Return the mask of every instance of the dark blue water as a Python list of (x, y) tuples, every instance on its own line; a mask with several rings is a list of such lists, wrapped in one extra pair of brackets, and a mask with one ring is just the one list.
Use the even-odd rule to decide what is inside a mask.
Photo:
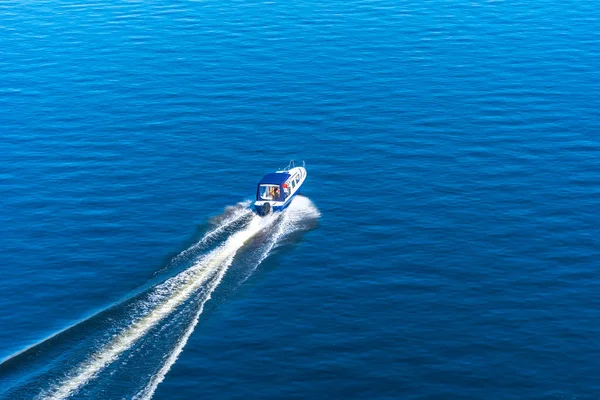
[[(369, 398), (386, 399), (597, 399), (600, 394), (600, 274), (600, 12), (596, 2), (516, 1), (262, 1), (70, 2), (7, 2), (0, 5), (0, 360), (0, 399), (196, 399)], [(281, 216), (261, 220), (246, 210), (259, 178), (292, 160), (307, 160), (308, 178), (303, 195)]]

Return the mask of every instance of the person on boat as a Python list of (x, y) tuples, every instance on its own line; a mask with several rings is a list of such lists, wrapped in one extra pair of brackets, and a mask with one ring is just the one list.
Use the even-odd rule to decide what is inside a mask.
[(280, 195), (279, 190), (279, 188), (274, 188), (273, 193), (273, 199), (279, 199)]

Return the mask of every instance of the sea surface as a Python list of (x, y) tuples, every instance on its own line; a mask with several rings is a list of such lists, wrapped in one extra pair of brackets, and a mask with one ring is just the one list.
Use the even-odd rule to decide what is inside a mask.
[[(329, 0), (78, 1), (57, 0), (0, 2), (0, 399), (557, 399), (600, 399), (600, 7), (597, 1)], [(308, 177), (302, 193), (284, 213), (260, 219), (249, 210), (259, 178), (293, 161), (306, 163)]]

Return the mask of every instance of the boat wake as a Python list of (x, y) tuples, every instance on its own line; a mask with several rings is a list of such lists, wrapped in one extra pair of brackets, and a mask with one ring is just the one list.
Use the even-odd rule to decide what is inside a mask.
[[(312, 227), (320, 214), (308, 198), (297, 197), (286, 211), (260, 218), (250, 211), (245, 202), (232, 207), (213, 221), (213, 226), (200, 240), (172, 259), (172, 276), (145, 289), (126, 300), (20, 353), (0, 364), (0, 383), (6, 377), (6, 384), (0, 385), (0, 398), (30, 398), (54, 400), (73, 398), (103, 398), (110, 392), (110, 398), (150, 399), (182, 351), (198, 322), (207, 302), (222, 283), (227, 272), (235, 266), (236, 272), (233, 284), (238, 285), (245, 281), (276, 247), (285, 243), (285, 239)], [(237, 257), (244, 260), (236, 264)]]

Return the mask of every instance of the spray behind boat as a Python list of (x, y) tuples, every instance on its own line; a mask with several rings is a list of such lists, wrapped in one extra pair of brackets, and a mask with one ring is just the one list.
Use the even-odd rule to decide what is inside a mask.
[(141, 287), (126, 295), (124, 299), (95, 314), (0, 362), (0, 399), (68, 400), (84, 398), (150, 400), (158, 386), (165, 378), (186, 345), (202, 314), (215, 307), (248, 278), (277, 247), (298, 241), (303, 233), (315, 228), (320, 215), (319, 211), (307, 197), (301, 197), (294, 200), (285, 212), (263, 218), (254, 215), (245, 202), (229, 206), (226, 211), (210, 220), (203, 235), (171, 260), (160, 273)]
[(295, 196), (299, 194), (300, 190), (306, 179), (307, 175), (306, 167), (304, 160), (301, 166), (296, 166), (293, 159), (286, 168), (266, 175), (258, 182), (256, 196), (256, 200), (254, 203), (254, 210), (258, 215), (263, 216), (270, 214), (272, 212), (280, 212), (287, 208)]

